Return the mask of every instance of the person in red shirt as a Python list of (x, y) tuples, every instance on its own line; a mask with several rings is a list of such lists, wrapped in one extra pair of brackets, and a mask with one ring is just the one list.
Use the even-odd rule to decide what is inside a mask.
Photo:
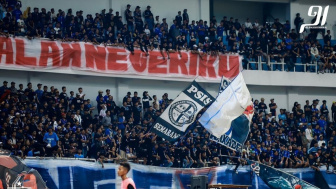
[(136, 189), (135, 183), (134, 182), (132, 178), (128, 178), (127, 175), (127, 174), (131, 168), (129, 163), (125, 162), (121, 162), (123, 163), (120, 163), (120, 165), (118, 169), (118, 176), (120, 176), (122, 180), (121, 187), (121, 189)]

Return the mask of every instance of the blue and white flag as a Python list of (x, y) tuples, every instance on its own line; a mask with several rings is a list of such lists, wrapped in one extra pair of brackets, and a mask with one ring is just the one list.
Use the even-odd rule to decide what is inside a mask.
[[(218, 138), (214, 135), (210, 135), (210, 140), (214, 141), (231, 149), (240, 152), (248, 136), (249, 130), (250, 130), (250, 126), (254, 111), (254, 109), (252, 101), (251, 101), (250, 105), (246, 108), (244, 113), (232, 121), (230, 128), (225, 134)], [(231, 82), (230, 80), (224, 77), (223, 76), (220, 84), (218, 96), (226, 89)]]
[(216, 99), (211, 105), (204, 113), (199, 120), (199, 121), (209, 132), (211, 134), (218, 138), (225, 134), (230, 134), (231, 125), (232, 121), (243, 114), (247, 107), (252, 105), (252, 99), (241, 72), (233, 81), (229, 82), (228, 86), (224, 90), (224, 91), (220, 93)]
[(246, 109), (244, 113), (237, 118), (232, 121), (231, 124), (229, 131), (222, 135), (218, 138), (214, 135), (210, 135), (210, 140), (214, 141), (231, 149), (237, 151), (241, 152), (244, 144), (248, 136), (250, 130), (250, 126), (253, 115), (254, 113), (253, 104), (251, 101), (251, 105), (249, 105)]

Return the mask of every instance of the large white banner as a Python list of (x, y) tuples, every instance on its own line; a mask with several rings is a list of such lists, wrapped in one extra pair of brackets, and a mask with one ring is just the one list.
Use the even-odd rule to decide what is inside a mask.
[(233, 78), (238, 75), (242, 68), (241, 63), (241, 57), (237, 55), (224, 55), (216, 56), (206, 55), (201, 58), (198, 54), (194, 54), (189, 51), (181, 51), (182, 59), (178, 53), (170, 53), (170, 59), (162, 57), (162, 54), (157, 50), (150, 51), (148, 56), (136, 48), (133, 56), (126, 48), (100, 45), (94, 45), (90, 43), (80, 42), (65, 42), (37, 39), (29, 40), (26, 38), (12, 38), (0, 37), (0, 69), (9, 69), (38, 71), (54, 71), (58, 73), (60, 69), (65, 71), (74, 70), (85, 71), (86, 74), (102, 73), (109, 74), (114, 74), (110, 76), (126, 77), (157, 78), (163, 78), (172, 80), (181, 79), (193, 79), (197, 78), (198, 81), (205, 81), (214, 80), (219, 81), (222, 76), (229, 78)]

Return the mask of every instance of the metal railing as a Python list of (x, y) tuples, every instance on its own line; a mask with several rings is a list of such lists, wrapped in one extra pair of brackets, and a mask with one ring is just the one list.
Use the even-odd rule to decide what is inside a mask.
[[(247, 64), (247, 69), (250, 70), (255, 70), (274, 71), (285, 71), (302, 72), (306, 72), (312, 70), (314, 70), (314, 74), (318, 72), (318, 67), (317, 63), (298, 63), (300, 62), (294, 63), (294, 65), (293, 70), (288, 70), (287, 63), (284, 62), (284, 58), (279, 59), (282, 61), (278, 62), (277, 61), (271, 62), (269, 55), (267, 58), (268, 59), (267, 62), (263, 60), (262, 56), (258, 56), (258, 60), (249, 60)], [(299, 69), (298, 67), (302, 65), (303, 69)], [(280, 64), (280, 69), (278, 69), (279, 67)], [(298, 57), (296, 58), (300, 58), (302, 57)], [(269, 64), (267, 63), (268, 61), (269, 63)]]
[(50, 159), (55, 160), (79, 160), (83, 161), (96, 162), (96, 159), (92, 158), (77, 158), (61, 157), (41, 157), (38, 156), (34, 157), (25, 157), (25, 159), (30, 159), (35, 160), (33, 159), (44, 160), (52, 160)]

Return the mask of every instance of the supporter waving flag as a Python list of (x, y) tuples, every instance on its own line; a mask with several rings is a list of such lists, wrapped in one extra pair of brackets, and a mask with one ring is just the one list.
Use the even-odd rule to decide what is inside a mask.
[[(238, 138), (244, 138), (241, 134), (245, 135), (248, 130), (244, 129), (244, 132), (240, 132), (236, 133), (233, 129), (231, 123), (237, 118), (243, 114), (247, 107), (253, 110), (251, 101), (251, 97), (244, 80), (241, 72), (233, 81), (229, 82), (228, 86), (219, 94), (217, 98), (201, 117), (199, 121), (211, 134), (220, 139), (222, 135), (227, 134), (227, 136), (234, 136)], [(252, 111), (248, 109), (247, 114), (249, 115)], [(242, 129), (237, 127), (233, 127), (237, 129)], [(245, 141), (246, 137), (244, 139), (239, 141)], [(220, 83), (225, 83), (224, 81)], [(238, 134), (238, 136), (234, 135)]]
[(193, 81), (186, 89), (179, 94), (177, 98), (173, 101), (156, 121), (154, 125), (150, 130), (155, 133), (161, 137), (169, 141), (175, 141), (179, 139), (185, 132), (188, 127), (194, 122), (196, 118), (198, 113), (206, 106), (210, 104), (214, 101), (214, 98), (195, 81)]

